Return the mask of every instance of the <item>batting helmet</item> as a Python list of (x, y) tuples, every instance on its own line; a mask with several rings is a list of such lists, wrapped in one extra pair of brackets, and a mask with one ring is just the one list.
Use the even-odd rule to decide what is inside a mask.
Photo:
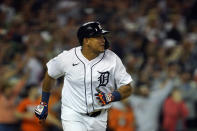
[[(86, 22), (88, 23), (84, 23), (81, 27), (79, 27), (77, 34), (78, 40), (81, 46), (83, 45), (83, 39), (85, 38), (89, 38), (102, 35), (105, 35), (106, 34), (110, 32), (103, 29), (102, 28), (99, 22)], [(105, 49), (109, 48), (109, 43), (105, 36), (104, 36), (105, 42)]]

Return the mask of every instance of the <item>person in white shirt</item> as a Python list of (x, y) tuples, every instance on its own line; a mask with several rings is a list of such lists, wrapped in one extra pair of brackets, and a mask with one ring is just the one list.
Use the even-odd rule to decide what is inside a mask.
[(99, 22), (87, 22), (81, 26), (78, 30), (77, 34), (79, 42), (81, 46), (72, 49), (68, 51), (64, 51), (56, 57), (50, 60), (47, 64), (47, 71), (45, 77), (43, 81), (42, 94), (42, 99), (40, 104), (35, 109), (35, 113), (37, 117), (41, 120), (46, 119), (47, 115), (48, 104), (50, 93), (51, 88), (54, 83), (55, 79), (64, 76), (64, 83), (62, 91), (62, 105), (61, 114), (62, 124), (64, 131), (105, 131), (107, 123), (107, 111), (111, 106), (111, 102), (119, 101), (130, 96), (132, 92), (131, 84), (132, 80), (131, 76), (127, 73), (125, 68), (120, 59), (115, 53), (107, 49), (109, 47), (109, 43), (105, 35), (110, 31), (103, 30)]
[(169, 79), (163, 82), (153, 85), (156, 86), (156, 87), (153, 87), (155, 90), (150, 91), (149, 86), (148, 88), (146, 84), (139, 85), (138, 87), (139, 88), (135, 90), (136, 93), (130, 97), (129, 98), (130, 104), (134, 111), (136, 121), (137, 131), (157, 131), (158, 129), (159, 114), (163, 103), (164, 101), (170, 93), (171, 91), (174, 87), (174, 81)]

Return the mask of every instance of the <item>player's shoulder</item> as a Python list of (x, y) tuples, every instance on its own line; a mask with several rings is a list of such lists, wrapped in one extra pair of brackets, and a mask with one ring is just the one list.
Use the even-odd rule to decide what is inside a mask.
[(111, 50), (107, 49), (106, 51), (105, 49), (105, 55), (111, 57), (119, 57)]
[(65, 57), (70, 55), (74, 53), (75, 48), (73, 48), (69, 50), (65, 50), (58, 54), (59, 57)]
[(113, 60), (114, 58), (114, 60), (119, 59), (119, 58), (116, 53), (115, 53), (112, 51), (108, 49), (106, 50), (105, 51), (106, 60), (107, 59)]

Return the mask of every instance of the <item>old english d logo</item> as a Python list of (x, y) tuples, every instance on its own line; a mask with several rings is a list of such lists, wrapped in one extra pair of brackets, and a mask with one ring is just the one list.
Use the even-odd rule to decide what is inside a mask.
[(99, 71), (100, 75), (98, 78), (99, 83), (100, 82), (98, 87), (102, 86), (106, 86), (108, 84), (109, 80), (109, 74), (111, 74), (107, 71), (105, 72), (100, 72)]

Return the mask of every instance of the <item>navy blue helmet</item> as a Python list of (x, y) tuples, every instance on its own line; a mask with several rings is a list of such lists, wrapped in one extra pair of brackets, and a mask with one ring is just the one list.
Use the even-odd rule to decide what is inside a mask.
[[(85, 38), (89, 38), (98, 36), (107, 34), (108, 33), (110, 32), (108, 31), (103, 29), (100, 24), (99, 22), (86, 22), (88, 23), (84, 23), (81, 27), (79, 27), (77, 34), (78, 39), (81, 46), (83, 45), (83, 39)], [(109, 48), (109, 43), (105, 36), (104, 35), (105, 43), (105, 49)]]

